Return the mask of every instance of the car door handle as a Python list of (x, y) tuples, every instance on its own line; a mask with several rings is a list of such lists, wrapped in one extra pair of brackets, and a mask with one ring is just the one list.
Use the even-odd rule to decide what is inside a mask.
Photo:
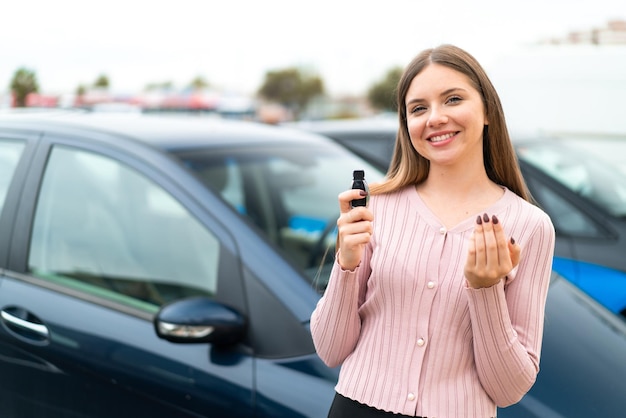
[(31, 332), (35, 334), (40, 338), (47, 339), (49, 335), (49, 330), (45, 325), (38, 323), (25, 320), (8, 312), (7, 310), (2, 310), (0, 313), (1, 318), (5, 321), (10, 328), (16, 328), (26, 330)]

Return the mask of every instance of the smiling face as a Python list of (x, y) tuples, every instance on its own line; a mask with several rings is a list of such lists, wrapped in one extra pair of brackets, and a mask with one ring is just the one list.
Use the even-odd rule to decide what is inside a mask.
[(482, 146), (484, 125), (488, 123), (480, 94), (464, 74), (439, 64), (429, 64), (412, 80), (405, 97), (407, 126), (412, 145), (419, 154), (430, 161), (431, 168), (438, 166), (449, 166), (461, 164), (468, 161), (483, 161)]

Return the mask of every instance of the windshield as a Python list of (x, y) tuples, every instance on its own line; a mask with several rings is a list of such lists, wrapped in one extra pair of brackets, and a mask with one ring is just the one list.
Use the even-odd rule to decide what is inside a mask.
[(606, 210), (610, 214), (617, 217), (626, 217), (626, 138), (596, 138), (592, 137), (584, 138), (548, 139), (541, 141), (523, 143), (517, 146), (519, 158), (540, 169), (573, 191)]
[(287, 145), (255, 147), (235, 147), (217, 151), (213, 148), (205, 151), (197, 150), (179, 156), (196, 174), (206, 184), (214, 189), (242, 216), (253, 222), (271, 242), (278, 246), (289, 259), (303, 270), (311, 282), (319, 289), (323, 289), (334, 259), (335, 227), (339, 213), (337, 195), (351, 186), (353, 169), (365, 170), (366, 180), (372, 182), (382, 180), (384, 173), (335, 144), (310, 146), (301, 142)]

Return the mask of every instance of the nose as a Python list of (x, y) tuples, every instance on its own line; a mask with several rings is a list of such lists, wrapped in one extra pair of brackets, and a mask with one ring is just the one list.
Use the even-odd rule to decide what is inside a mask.
[(427, 123), (428, 127), (434, 127), (442, 125), (448, 122), (448, 118), (442, 108), (436, 107), (432, 107)]

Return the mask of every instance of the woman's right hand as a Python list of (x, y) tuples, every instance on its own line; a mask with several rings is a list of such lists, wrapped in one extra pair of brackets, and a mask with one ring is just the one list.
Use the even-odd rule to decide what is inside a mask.
[(369, 243), (373, 229), (372, 225), (373, 217), (373, 213), (366, 207), (356, 207), (352, 208), (351, 203), (352, 200), (360, 199), (364, 197), (361, 193), (366, 193), (359, 189), (350, 189), (339, 194), (338, 198), (340, 209), (340, 216), (337, 221), (338, 231), (338, 261), (341, 267), (345, 270), (353, 270), (360, 264), (364, 246)]

